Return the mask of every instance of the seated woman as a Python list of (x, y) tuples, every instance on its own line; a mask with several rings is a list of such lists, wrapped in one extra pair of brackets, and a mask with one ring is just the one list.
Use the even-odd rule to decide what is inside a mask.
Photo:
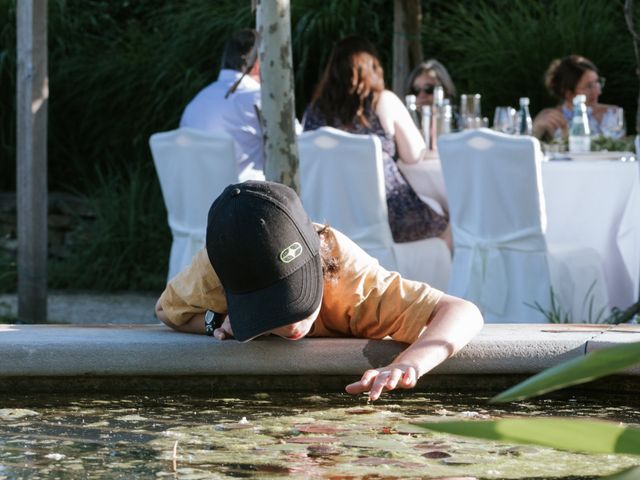
[(592, 135), (603, 133), (600, 124), (607, 109), (614, 106), (597, 103), (604, 84), (604, 78), (600, 77), (597, 68), (591, 61), (584, 57), (576, 55), (571, 55), (561, 59), (557, 59), (552, 61), (545, 75), (545, 85), (551, 94), (558, 98), (561, 103), (556, 107), (544, 109), (537, 114), (533, 123), (533, 135), (542, 140), (550, 140), (562, 136), (568, 136), (568, 128), (573, 112), (573, 98), (579, 94), (585, 94), (590, 127)]
[(456, 88), (447, 70), (443, 64), (434, 59), (429, 59), (416, 67), (408, 76), (405, 88), (405, 95), (416, 95), (416, 106), (419, 108), (425, 105), (433, 106), (433, 94), (435, 86), (442, 86), (444, 91), (444, 97), (449, 99), (455, 105), (456, 95)]
[(396, 160), (412, 163), (418, 162), (427, 151), (422, 137), (401, 100), (393, 93), (385, 88), (382, 68), (374, 48), (366, 39), (352, 35), (340, 41), (334, 47), (328, 63), (311, 102), (304, 113), (303, 124), (304, 130), (313, 130), (327, 125), (355, 134), (373, 134), (378, 136), (382, 142), (385, 183), (390, 228), (395, 242), (401, 243), (434, 237), (443, 238), (451, 250), (451, 238), (446, 215), (438, 213), (421, 200), (398, 169)]

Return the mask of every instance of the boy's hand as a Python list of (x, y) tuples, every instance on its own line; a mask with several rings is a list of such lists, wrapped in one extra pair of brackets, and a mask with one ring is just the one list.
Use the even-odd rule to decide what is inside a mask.
[(221, 326), (214, 330), (214, 338), (221, 340), (229, 339), (234, 337), (232, 329), (230, 324), (228, 314), (224, 320)]
[(415, 387), (417, 380), (417, 373), (415, 368), (408, 365), (401, 364), (399, 365), (392, 365), (378, 369), (372, 369), (365, 371), (360, 381), (347, 385), (346, 391), (351, 394), (357, 394), (369, 391), (369, 399), (373, 401), (378, 399), (383, 391), (389, 391), (398, 388), (408, 389)]

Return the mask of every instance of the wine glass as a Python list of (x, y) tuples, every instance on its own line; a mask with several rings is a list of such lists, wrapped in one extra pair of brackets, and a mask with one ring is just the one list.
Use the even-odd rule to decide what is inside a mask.
[(600, 125), (603, 135), (608, 138), (617, 139), (622, 138), (625, 134), (625, 121), (623, 108), (615, 106), (613, 107), (609, 107), (604, 114)]
[(515, 131), (515, 119), (516, 113), (515, 109), (509, 106), (498, 106), (495, 110), (493, 125), (493, 128), (498, 131), (509, 134), (513, 134)]

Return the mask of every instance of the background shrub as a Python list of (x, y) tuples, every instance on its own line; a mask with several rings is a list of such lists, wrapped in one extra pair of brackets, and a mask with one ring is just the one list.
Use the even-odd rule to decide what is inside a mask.
[[(168, 0), (49, 0), (49, 190), (75, 191), (87, 196), (95, 207), (99, 219), (78, 238), (74, 259), (50, 265), (50, 284), (57, 287), (114, 289), (160, 289), (165, 281), (170, 239), (163, 203), (148, 147), (150, 134), (175, 128), (185, 105), (200, 88), (216, 79), (223, 42), (234, 29), (254, 26), (249, 0)], [(542, 77), (551, 59), (579, 52), (596, 62), (608, 82), (601, 101), (625, 106), (630, 127), (633, 123), (638, 87), (631, 40), (623, 19), (623, 0), (458, 0), (424, 0), (422, 37), (425, 56), (438, 58), (448, 67), (460, 92), (482, 93), (484, 114), (491, 117), (496, 104), (516, 105), (520, 96), (530, 96), (532, 113), (554, 103), (542, 86)], [(292, 3), (292, 31), (297, 111), (300, 116), (311, 95), (334, 41), (354, 32), (370, 39), (378, 48), (387, 78), (390, 83), (393, 3), (387, 0), (298, 0)], [(15, 0), (0, 0), (0, 190), (15, 190)], [(0, 289), (13, 288), (15, 267), (6, 256), (0, 255)]]

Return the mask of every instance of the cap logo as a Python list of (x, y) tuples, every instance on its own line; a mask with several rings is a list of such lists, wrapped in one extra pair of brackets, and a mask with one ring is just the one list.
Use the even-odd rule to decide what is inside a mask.
[(280, 260), (284, 263), (289, 263), (302, 254), (302, 247), (300, 243), (295, 242), (283, 250), (280, 254)]

